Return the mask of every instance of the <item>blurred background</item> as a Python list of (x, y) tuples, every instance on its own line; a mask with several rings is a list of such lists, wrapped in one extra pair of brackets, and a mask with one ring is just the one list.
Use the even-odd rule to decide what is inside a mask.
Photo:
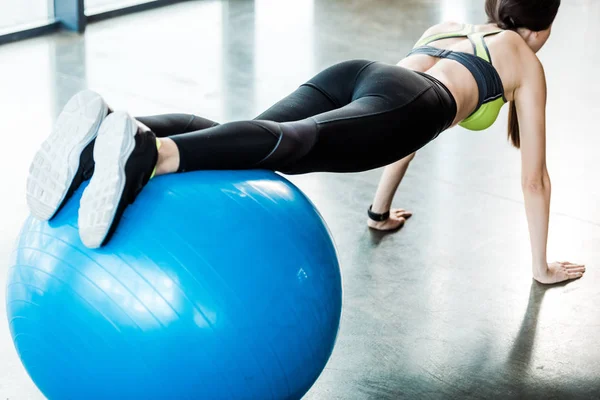
[[(385, 236), (366, 229), (366, 214), (382, 170), (353, 174), (313, 174), (289, 178), (314, 201), (330, 227), (337, 244), (344, 278), (344, 310), (339, 340), (326, 370), (305, 398), (312, 399), (489, 398), (600, 398), (600, 274), (598, 270), (600, 258), (600, 130), (596, 119), (600, 113), (600, 85), (596, 76), (600, 59), (600, 2), (596, 0), (564, 0), (550, 40), (540, 54), (548, 79), (548, 166), (553, 186), (549, 259), (587, 263), (588, 271), (583, 279), (565, 285), (542, 287), (531, 280), (529, 241), (520, 184), (520, 154), (506, 142), (506, 107), (495, 126), (484, 132), (470, 132), (454, 127), (417, 154), (393, 204), (414, 211), (414, 217), (397, 233)], [(201, 1), (69, 0), (0, 0), (0, 8), (0, 164), (0, 295), (3, 299), (6, 271), (13, 243), (26, 216), (25, 183), (30, 160), (65, 103), (75, 92), (87, 88), (99, 91), (113, 108), (125, 109), (135, 116), (175, 112), (192, 113), (223, 122), (254, 117), (324, 68), (341, 61), (358, 58), (397, 64), (429, 26), (444, 21), (485, 23), (484, 0), (209, 0)], [(2, 300), (0, 314), (0, 400), (43, 399), (23, 369), (12, 345)]]

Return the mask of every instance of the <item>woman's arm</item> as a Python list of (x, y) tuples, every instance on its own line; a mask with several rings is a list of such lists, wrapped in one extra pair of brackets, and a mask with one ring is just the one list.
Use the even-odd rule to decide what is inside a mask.
[(549, 221), (551, 190), (551, 184), (546, 165), (546, 84), (544, 70), (534, 54), (528, 63), (528, 69), (523, 72), (522, 85), (516, 89), (514, 95), (520, 127), (521, 156), (522, 164), (522, 189), (530, 235), (533, 277), (541, 283), (549, 284), (581, 277), (584, 271), (584, 266), (567, 263), (547, 264), (547, 244)]
[(394, 163), (389, 165), (385, 168), (373, 201), (372, 208), (373, 212), (381, 214), (390, 211), (390, 218), (385, 221), (379, 221), (368, 220), (368, 225), (372, 228), (380, 230), (393, 230), (401, 227), (404, 223), (412, 214), (402, 209), (390, 210), (394, 195), (409, 166), (410, 162), (415, 157), (415, 152)]
[[(380, 222), (369, 219), (368, 222), (369, 227), (376, 229), (385, 231), (394, 230), (402, 226), (407, 218), (409, 218), (412, 214), (403, 209), (390, 209), (395, 194), (407, 170), (410, 163), (416, 154), (412, 153), (404, 158), (390, 165), (385, 168), (372, 204), (372, 211), (379, 214), (382, 214), (390, 211), (390, 219)], [(423, 72), (427, 70), (433, 65), (434, 61), (423, 58), (403, 58), (397, 65), (416, 71)], [(452, 30), (460, 29), (462, 24), (451, 22), (446, 22), (430, 27), (421, 37), (421, 39), (436, 33)]]

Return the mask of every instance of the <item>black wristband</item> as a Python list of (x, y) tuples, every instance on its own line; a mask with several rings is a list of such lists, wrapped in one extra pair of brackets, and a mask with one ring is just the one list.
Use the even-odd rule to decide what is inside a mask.
[(389, 218), (390, 214), (390, 212), (388, 211), (382, 214), (376, 213), (372, 211), (372, 205), (371, 205), (368, 210), (368, 215), (370, 219), (377, 222), (381, 222), (385, 221)]

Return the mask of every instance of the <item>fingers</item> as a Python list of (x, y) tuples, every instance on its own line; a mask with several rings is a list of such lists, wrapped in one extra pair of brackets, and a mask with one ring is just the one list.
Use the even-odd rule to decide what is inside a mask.
[(581, 269), (585, 270), (585, 265), (581, 264), (577, 264), (568, 262), (562, 262), (564, 263), (560, 263), (563, 268), (568, 270), (575, 269)]
[(585, 269), (585, 265), (581, 264), (566, 264), (568, 265), (563, 265), (563, 268), (570, 269), (577, 268), (581, 268)]
[(391, 212), (391, 214), (399, 218), (401, 217), (407, 219), (411, 217), (412, 215), (412, 213), (403, 209), (393, 209)]
[(576, 264), (568, 262), (562, 262), (562, 266), (567, 276), (567, 279), (571, 280), (580, 278), (584, 275), (585, 271), (585, 266), (581, 264)]
[(578, 264), (567, 261), (561, 261), (560, 264), (565, 265), (574, 265), (583, 266), (583, 264)]
[(582, 277), (583, 276), (583, 272), (568, 272), (567, 275), (568, 279), (572, 280), (573, 279), (577, 279)]
[(568, 262), (560, 262), (561, 266), (564, 272), (568, 274), (570, 279), (572, 279), (572, 275), (576, 277), (581, 277), (576, 275), (585, 273), (585, 266), (581, 264), (576, 264)]

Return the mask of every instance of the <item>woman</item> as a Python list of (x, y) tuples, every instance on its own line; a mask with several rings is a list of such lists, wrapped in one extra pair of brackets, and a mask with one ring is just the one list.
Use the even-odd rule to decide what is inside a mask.
[(357, 172), (392, 164), (386, 168), (373, 205), (369, 210), (370, 227), (382, 230), (396, 229), (410, 215), (402, 210), (389, 213), (392, 197), (414, 153), (445, 130), (459, 123), (470, 129), (485, 129), (495, 121), (503, 104), (511, 101), (509, 138), (522, 152), (522, 182), (531, 240), (534, 278), (542, 283), (549, 284), (582, 277), (585, 266), (566, 262), (547, 264), (546, 256), (550, 195), (550, 184), (545, 161), (545, 118), (546, 86), (543, 68), (535, 54), (547, 41), (561, 0), (486, 0), (489, 24), (476, 26), (445, 23), (430, 28), (409, 55), (396, 66), (361, 60), (348, 61), (326, 69), (254, 120), (219, 124), (197, 116), (175, 114), (134, 119), (124, 112), (112, 112), (98, 94), (88, 91), (75, 95), (59, 117), (54, 131), (44, 143), (33, 161), (27, 186), (28, 202), (33, 215), (43, 220), (52, 219), (85, 178), (91, 180), (81, 199), (79, 218), (80, 235), (84, 244), (95, 249), (109, 240), (126, 208), (154, 175), (205, 169), (236, 169), (263, 168), (294, 174), (317, 171)]

